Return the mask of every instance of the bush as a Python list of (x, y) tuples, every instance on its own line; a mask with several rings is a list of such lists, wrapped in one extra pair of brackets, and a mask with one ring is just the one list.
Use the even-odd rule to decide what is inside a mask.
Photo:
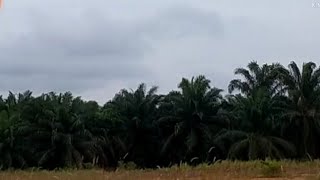
[(262, 161), (262, 172), (263, 176), (268, 177), (278, 177), (282, 175), (283, 171), (282, 166), (279, 162), (273, 161)]
[(123, 163), (125, 162), (121, 161), (120, 160), (118, 169), (123, 170), (133, 170), (137, 169), (137, 165), (133, 162), (129, 162)]

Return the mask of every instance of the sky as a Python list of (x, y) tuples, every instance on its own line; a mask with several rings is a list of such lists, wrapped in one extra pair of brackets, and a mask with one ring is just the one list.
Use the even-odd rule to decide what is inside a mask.
[(182, 77), (190, 78), (202, 74), (211, 80), (211, 85), (226, 90), (231, 79), (238, 78), (233, 74), (235, 68), (244, 67), (251, 61), (257, 61), (261, 64), (279, 62), (286, 66), (293, 60), (300, 64), (307, 61), (314, 61), (320, 65), (320, 1), (300, 0), (244, 0), (240, 1), (232, 0), (163, 0), (159, 1), (141, 0), (125, 0), (119, 1), (99, 0), (3, 0), (3, 6), (0, 10), (0, 93), (6, 95), (8, 91), (21, 92), (30, 89), (36, 94), (52, 91), (60, 92), (71, 91), (74, 95), (81, 96), (87, 100), (95, 100), (102, 104), (109, 100), (122, 88), (135, 89), (140, 83), (144, 82), (150, 87), (154, 85), (159, 86), (159, 93), (166, 93), (176, 88)]

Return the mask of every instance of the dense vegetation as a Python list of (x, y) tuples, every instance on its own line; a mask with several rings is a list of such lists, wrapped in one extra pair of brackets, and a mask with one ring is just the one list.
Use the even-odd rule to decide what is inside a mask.
[(178, 85), (179, 90), (170, 92), (165, 95), (157, 95), (157, 87), (147, 88), (145, 84), (140, 84), (136, 90), (121, 90), (112, 100), (100, 107), (96, 101), (85, 101), (78, 97), (73, 97), (71, 93), (58, 94), (51, 92), (36, 97), (29, 91), (17, 94), (9, 93), (8, 98), (0, 98), (0, 161), (1, 169), (37, 167), (48, 169), (68, 167), (76, 167), (81, 168), (89, 164), (107, 168), (116, 168), (120, 164), (132, 162), (141, 168), (150, 168), (160, 166), (168, 166), (182, 162), (193, 164), (204, 162), (212, 163), (220, 159), (237, 159), (242, 160), (267, 159), (288, 159), (311, 160), (320, 157), (320, 145), (317, 141), (320, 137), (320, 69), (312, 62), (304, 63), (301, 69), (293, 62), (286, 68), (279, 64), (265, 64), (260, 66), (255, 62), (250, 62), (246, 68), (237, 68), (234, 73), (241, 78), (231, 81), (228, 88), (229, 94), (223, 97), (222, 90), (210, 85), (210, 81), (203, 76), (194, 77), (190, 80), (183, 78)]

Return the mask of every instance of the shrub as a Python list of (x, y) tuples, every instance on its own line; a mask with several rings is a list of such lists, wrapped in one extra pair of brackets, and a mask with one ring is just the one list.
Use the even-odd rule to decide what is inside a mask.
[(260, 162), (262, 163), (262, 175), (266, 177), (278, 177), (282, 175), (283, 171), (282, 165), (278, 162), (274, 161), (264, 161)]

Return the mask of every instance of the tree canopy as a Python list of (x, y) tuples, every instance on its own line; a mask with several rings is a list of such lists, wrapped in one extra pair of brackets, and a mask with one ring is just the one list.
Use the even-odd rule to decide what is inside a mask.
[(83, 168), (88, 165), (106, 168), (116, 168), (122, 163), (134, 163), (141, 168), (151, 168), (169, 166), (185, 162), (193, 165), (201, 162), (212, 163), (218, 160), (228, 159), (235, 160), (296, 159), (300, 160), (320, 158), (320, 145), (316, 142), (320, 135), (320, 70), (313, 61), (302, 64), (301, 68), (294, 62), (290, 63), (287, 68), (278, 63), (260, 65), (256, 62), (250, 62), (246, 68), (237, 68), (234, 73), (241, 77), (230, 81), (228, 88), (229, 94), (222, 95), (223, 88), (215, 87), (208, 78), (202, 75), (183, 79), (178, 83), (177, 90), (158, 95), (156, 86), (148, 88), (146, 84), (142, 83), (135, 89), (122, 89), (109, 101), (101, 105), (94, 101), (87, 101), (79, 97), (74, 97), (71, 92), (61, 93), (50, 92), (36, 96), (30, 91), (19, 93), (10, 92), (7, 97), (0, 97), (0, 169), (14, 168), (19, 169), (34, 167), (45, 169), (52, 169), (68, 167)]

